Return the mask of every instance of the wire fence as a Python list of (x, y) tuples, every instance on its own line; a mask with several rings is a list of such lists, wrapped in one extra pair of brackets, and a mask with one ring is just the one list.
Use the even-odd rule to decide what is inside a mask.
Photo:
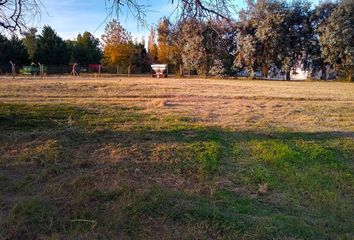
[(42, 65), (37, 64), (27, 65), (15, 65), (8, 64), (4, 65), (0, 65), (0, 76), (11, 76), (15, 77), (26, 76), (37, 76), (46, 77), (55, 75), (58, 76), (78, 76), (82, 75), (89, 76), (120, 76), (141, 75), (146, 76), (151, 75), (150, 69), (142, 69), (141, 67), (131, 66), (124, 67), (118, 66), (106, 66), (99, 64), (79, 65), (75, 64), (61, 65)]
[[(14, 78), (31, 78), (66, 77), (77, 76), (109, 78), (110, 77), (150, 77), (154, 74), (151, 68), (132, 65), (130, 66), (107, 66), (99, 64), (79, 65), (75, 64), (59, 65), (41, 65), (37, 64), (25, 65), (14, 65), (10, 64), (0, 65), (0, 77), (4, 77), (6, 76)], [(168, 67), (168, 76), (170, 77), (181, 76), (189, 78), (193, 78), (204, 77), (202, 76), (198, 76), (195, 71), (184, 70), (180, 71), (175, 68)], [(291, 80), (302, 80), (309, 79), (316, 80), (321, 79), (322, 73), (317, 71), (312, 73), (311, 79), (308, 75), (308, 72), (303, 72), (302, 75), (292, 75)], [(256, 79), (284, 80), (286, 75), (279, 73), (276, 75), (263, 78), (261, 72), (256, 72)], [(228, 79), (238, 77), (245, 78), (249, 77), (245, 71), (241, 71), (233, 76), (224, 76)], [(335, 75), (332, 69), (328, 69), (325, 78), (327, 80), (331, 80), (335, 79)], [(203, 76), (207, 78), (212, 76)]]

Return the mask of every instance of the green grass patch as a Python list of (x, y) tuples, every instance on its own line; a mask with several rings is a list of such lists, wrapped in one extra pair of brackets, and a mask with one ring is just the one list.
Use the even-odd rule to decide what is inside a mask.
[(352, 138), (340, 133), (313, 133), (285, 131), (259, 132), (255, 131), (237, 132), (231, 130), (200, 125), (188, 117), (161, 116), (144, 114), (137, 108), (129, 108), (116, 105), (108, 106), (78, 106), (67, 104), (0, 104), (0, 217), (0, 236), (6, 239), (31, 238), (76, 238), (109, 239), (118, 236), (129, 239), (169, 238), (192, 239), (351, 239), (354, 235), (352, 228), (354, 182), (353, 167), (354, 142)]

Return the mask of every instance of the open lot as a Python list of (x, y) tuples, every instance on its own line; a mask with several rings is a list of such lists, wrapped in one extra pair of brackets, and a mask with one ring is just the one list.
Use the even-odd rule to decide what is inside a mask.
[(252, 239), (354, 239), (354, 233), (354, 85), (349, 83), (186, 79), (114, 78), (80, 78), (16, 79), (0, 78), (0, 239)]

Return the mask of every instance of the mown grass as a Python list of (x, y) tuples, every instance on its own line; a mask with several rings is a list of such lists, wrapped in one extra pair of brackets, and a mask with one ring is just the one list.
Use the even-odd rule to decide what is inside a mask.
[(143, 114), (140, 108), (129, 108), (116, 105), (108, 106), (92, 105), (44, 104), (0, 104), (0, 239), (68, 238), (101, 239), (350, 239), (354, 238), (353, 223), (353, 199), (354, 189), (353, 162), (354, 144), (351, 132), (330, 132), (314, 133), (285, 131), (235, 131), (198, 124), (188, 117), (162, 116)]

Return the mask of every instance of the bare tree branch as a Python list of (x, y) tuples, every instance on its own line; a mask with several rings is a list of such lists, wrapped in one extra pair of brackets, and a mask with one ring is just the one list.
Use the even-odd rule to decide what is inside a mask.
[(36, 16), (40, 16), (41, 12), (42, 3), (38, 0), (0, 0), (0, 31), (7, 31), (12, 33), (17, 31), (22, 32), (25, 30), (31, 20), (32, 21)]
[[(232, 0), (165, 0), (169, 3), (175, 6), (175, 14), (178, 20), (181, 20), (189, 18), (201, 19), (202, 18), (214, 18), (231, 19), (236, 10), (236, 6), (234, 5)], [(23, 32), (31, 21), (33, 20), (35, 16), (40, 16), (42, 8), (45, 8), (39, 0), (0, 0), (0, 30), (6, 30), (10, 32), (14, 32), (18, 31)], [(105, 0), (105, 3), (107, 11), (107, 16), (106, 20), (114, 15), (118, 18), (121, 14), (130, 14), (134, 16), (141, 25), (146, 26), (146, 16), (151, 10), (147, 0)]]
[[(165, 0), (169, 3), (175, 6), (174, 14), (177, 18), (177, 20), (181, 20), (191, 18), (197, 19), (206, 18), (214, 18), (230, 19), (235, 15), (237, 6), (233, 5), (233, 0)], [(106, 0), (106, 6), (110, 14), (115, 13), (119, 16), (123, 11), (123, 9), (127, 10), (137, 19), (139, 23), (146, 24), (146, 15), (151, 5), (145, 4), (149, 1), (145, 0)]]
[(236, 6), (234, 5), (232, 0), (170, 0), (171, 4), (176, 4), (177, 18), (181, 19), (194, 18), (214, 18), (231, 19), (236, 12)]

